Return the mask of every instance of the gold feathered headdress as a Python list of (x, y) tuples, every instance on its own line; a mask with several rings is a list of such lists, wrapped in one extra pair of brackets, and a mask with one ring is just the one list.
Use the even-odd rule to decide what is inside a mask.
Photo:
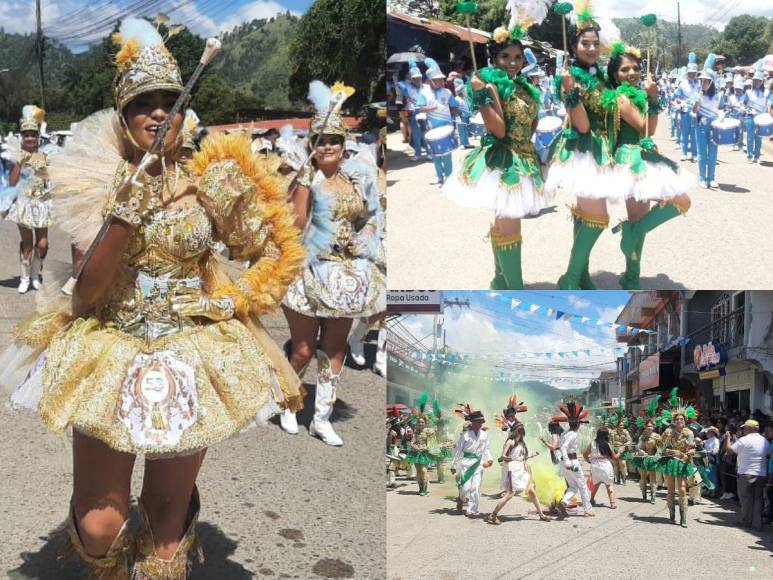
[(165, 90), (182, 93), (183, 85), (180, 70), (175, 59), (165, 46), (163, 38), (149, 22), (138, 18), (130, 17), (123, 20), (118, 33), (113, 35), (113, 41), (121, 47), (115, 58), (117, 72), (114, 82), (114, 94), (116, 107), (120, 112), (133, 99), (140, 94), (156, 90)]
[(25, 105), (22, 110), (22, 116), (20, 120), (20, 132), (31, 131), (40, 132), (41, 126), (44, 122), (46, 113), (43, 109), (34, 105)]
[(338, 81), (330, 87), (320, 81), (316, 80), (310, 83), (308, 97), (315, 107), (316, 112), (312, 118), (310, 129), (310, 142), (313, 143), (316, 135), (323, 134), (339, 135), (345, 138), (348, 132), (346, 125), (340, 113), (341, 108), (346, 99), (355, 92), (354, 88), (349, 87)]

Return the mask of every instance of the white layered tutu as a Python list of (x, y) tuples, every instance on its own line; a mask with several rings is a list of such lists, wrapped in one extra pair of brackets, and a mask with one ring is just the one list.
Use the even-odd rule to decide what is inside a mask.
[(596, 199), (606, 199), (612, 202), (624, 201), (626, 197), (626, 180), (610, 167), (604, 170), (598, 166), (591, 152), (582, 152), (574, 151), (571, 156), (566, 162), (554, 161), (549, 167), (544, 189), (547, 194), (552, 196), (560, 187), (577, 197)]
[(620, 181), (628, 199), (633, 199), (640, 202), (655, 201), (666, 201), (688, 192), (695, 188), (698, 184), (697, 176), (682, 169), (675, 173), (668, 165), (662, 163), (647, 163), (647, 171), (640, 177), (630, 171), (629, 167), (625, 165), (618, 165), (613, 168), (615, 179)]
[(447, 198), (463, 207), (493, 211), (497, 217), (506, 217), (515, 219), (537, 214), (551, 204), (552, 196), (535, 186), (533, 177), (521, 175), (518, 184), (512, 187), (508, 187), (501, 181), (502, 169), (486, 169), (478, 180), (474, 183), (467, 183), (459, 176), (459, 172), (455, 172), (448, 180), (442, 189)]

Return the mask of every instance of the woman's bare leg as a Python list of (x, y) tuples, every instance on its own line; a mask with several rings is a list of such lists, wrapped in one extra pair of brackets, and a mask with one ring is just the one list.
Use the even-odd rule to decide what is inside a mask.
[(130, 509), (130, 491), (131, 475), (135, 459), (134, 455), (113, 450), (101, 441), (73, 430), (73, 470), (74, 474), (73, 507), (75, 519), (82, 544), (88, 554), (95, 557), (100, 557), (106, 553), (128, 517)]
[(298, 313), (286, 307), (282, 307), (290, 330), (292, 345), (292, 350), (290, 360), (291, 365), (297, 374), (301, 375), (315, 354), (317, 346), (317, 340), (320, 326), (317, 318), (309, 317)]
[(521, 235), (521, 220), (517, 219), (502, 217), (495, 217), (495, 227), (498, 232), (503, 235)]
[(196, 479), (203, 460), (203, 451), (186, 456), (166, 459), (146, 460), (144, 481), (141, 496), (141, 501), (147, 515), (153, 534), (156, 555), (163, 559), (170, 559), (175, 553), (185, 531), (189, 507)]
[(321, 326), (320, 349), (326, 353), (331, 362), (331, 369), (333, 374), (337, 375), (341, 372), (344, 362), (346, 351), (347, 339), (354, 319), (346, 318), (339, 318), (337, 319), (322, 319)]
[(33, 230), (21, 225), (17, 224), (21, 239), (21, 252), (22, 256), (25, 261), (29, 261), (30, 260), (33, 248)]
[(48, 228), (35, 228), (35, 246), (37, 250), (39, 258), (42, 260), (46, 257), (48, 250), (49, 245), (48, 240)]
[(650, 208), (650, 203), (637, 201), (633, 199), (626, 199), (626, 205), (628, 220), (632, 222), (637, 222), (647, 214)]

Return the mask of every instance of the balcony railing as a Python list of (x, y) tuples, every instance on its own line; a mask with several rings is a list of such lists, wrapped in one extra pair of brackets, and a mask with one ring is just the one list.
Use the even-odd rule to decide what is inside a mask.
[(693, 364), (693, 349), (698, 345), (706, 344), (713, 341), (720, 343), (726, 349), (730, 349), (744, 345), (745, 331), (745, 307), (740, 307), (724, 317), (714, 320), (709, 324), (699, 329), (688, 334), (690, 341), (685, 351), (684, 364)]

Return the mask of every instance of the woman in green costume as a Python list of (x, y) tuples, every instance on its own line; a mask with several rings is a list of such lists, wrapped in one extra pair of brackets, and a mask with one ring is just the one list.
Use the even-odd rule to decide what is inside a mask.
[(697, 412), (691, 405), (686, 407), (677, 395), (678, 388), (673, 388), (668, 401), (668, 408), (662, 412), (661, 419), (664, 424), (670, 425), (664, 432), (661, 439), (661, 456), (654, 469), (664, 474), (667, 488), (667, 502), (670, 520), (675, 523), (675, 493), (678, 488), (680, 513), (680, 523), (681, 527), (687, 527), (686, 518), (688, 504), (687, 493), (687, 480), (696, 470), (692, 460), (695, 449), (694, 435), (686, 425), (688, 419), (697, 419)]
[(416, 478), (419, 488), (419, 495), (424, 496), (428, 495), (428, 466), (436, 463), (437, 459), (436, 455), (431, 451), (431, 447), (434, 443), (435, 433), (434, 429), (427, 427), (427, 416), (423, 413), (419, 412), (416, 417), (415, 422), (413, 439), (408, 453), (406, 458), (409, 463), (415, 465), (416, 471)]
[(647, 485), (649, 481), (650, 503), (654, 504), (657, 490), (655, 466), (658, 460), (655, 456), (660, 442), (660, 435), (655, 431), (655, 427), (660, 424), (660, 420), (656, 418), (658, 403), (661, 395), (656, 395), (648, 406), (635, 421), (642, 431), (638, 439), (636, 454), (629, 457), (629, 464), (638, 470), (640, 475), (640, 486), (643, 500), (647, 501), (648, 491)]
[(577, 198), (572, 211), (574, 222), (573, 245), (567, 270), (560, 278), (558, 284), (561, 289), (596, 289), (589, 273), (589, 261), (592, 248), (609, 222), (607, 201), (623, 201), (624, 193), (612, 172), (613, 160), (608, 139), (607, 118), (600, 102), (605, 80), (597, 64), (602, 48), (610, 45), (612, 38), (619, 36), (619, 31), (612, 22), (592, 15), (590, 1), (575, 2), (575, 10), (568, 16), (574, 23), (569, 29), (569, 50), (574, 58), (572, 63), (564, 61), (563, 70), (556, 75), (555, 97), (566, 106), (569, 125), (552, 144), (549, 153), (549, 166), (544, 189), (552, 196), (560, 187)]
[[(685, 194), (698, 184), (694, 175), (679, 168), (677, 164), (658, 153), (651, 136), (656, 130), (659, 112), (664, 108), (659, 99), (657, 84), (650, 78), (646, 81), (644, 90), (639, 89), (641, 78), (641, 56), (638, 49), (624, 45), (619, 41), (613, 44), (608, 65), (608, 88), (602, 93), (602, 104), (608, 115), (609, 138), (615, 164), (613, 173), (624, 191), (628, 219), (611, 230), (615, 232), (622, 230), (621, 248), (626, 258), (626, 270), (619, 280), (622, 288), (629, 290), (640, 289), (639, 277), (643, 244), (648, 231), (687, 211), (690, 206), (690, 198)], [(651, 208), (652, 201), (659, 202)]]
[(521, 218), (537, 214), (549, 205), (550, 197), (544, 194), (540, 163), (532, 137), (536, 129), (541, 97), (540, 91), (519, 74), (525, 63), (521, 40), (526, 29), (517, 24), (511, 30), (501, 27), (494, 31), (488, 45), (489, 58), (494, 65), (479, 70), (468, 85), (468, 94), (472, 95), (473, 105), (480, 110), (488, 133), (481, 139), (481, 145), (466, 156), (461, 167), (446, 183), (443, 189), (448, 198), (462, 206), (493, 211), (496, 217), (490, 233), (496, 273), (490, 284), (492, 289), (523, 289), (521, 266)]

